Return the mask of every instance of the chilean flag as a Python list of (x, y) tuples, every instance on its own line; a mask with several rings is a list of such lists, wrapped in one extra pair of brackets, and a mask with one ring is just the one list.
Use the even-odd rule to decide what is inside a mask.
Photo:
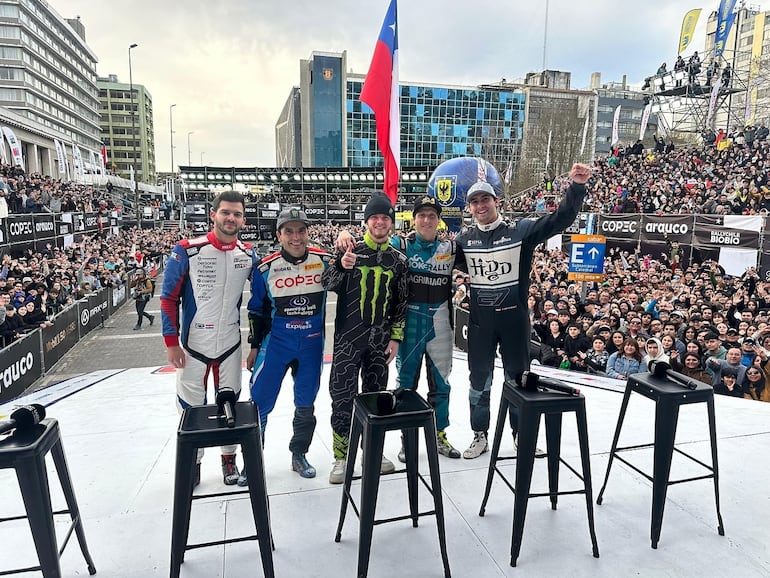
[(362, 89), (360, 100), (369, 106), (375, 114), (377, 140), (384, 159), (384, 192), (395, 206), (398, 194), (398, 185), (400, 169), (400, 108), (399, 101), (397, 11), (396, 0), (391, 1), (381, 29), (369, 70)]

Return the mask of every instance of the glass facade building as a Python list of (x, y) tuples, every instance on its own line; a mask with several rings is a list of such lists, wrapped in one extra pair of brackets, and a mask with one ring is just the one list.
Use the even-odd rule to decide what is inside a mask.
[[(436, 166), (446, 159), (468, 155), (483, 156), (498, 166), (516, 170), (525, 121), (526, 93), (520, 88), (509, 85), (493, 86), (453, 86), (402, 82), (400, 86), (401, 126), (401, 166)], [(292, 89), (276, 125), (277, 161), (280, 166), (327, 167), (381, 167), (383, 163), (377, 142), (375, 118), (371, 109), (359, 99), (365, 76), (346, 73), (346, 53), (328, 53), (314, 52), (310, 58), (300, 62), (300, 86)], [(289, 119), (299, 119), (300, 130), (289, 130)], [(302, 164), (290, 164), (300, 156)], [(299, 151), (301, 154), (285, 154), (285, 151)]]
[[(523, 135), (525, 96), (521, 91), (484, 89), (468, 87), (409, 84), (400, 84), (401, 128), (401, 165), (420, 166), (435, 166), (450, 158), (469, 155), (485, 157), (498, 166), (507, 166)], [(359, 100), (364, 78), (351, 78), (347, 82), (346, 106), (348, 166), (357, 167), (380, 167), (384, 162), (377, 146), (375, 117), (371, 109)]]

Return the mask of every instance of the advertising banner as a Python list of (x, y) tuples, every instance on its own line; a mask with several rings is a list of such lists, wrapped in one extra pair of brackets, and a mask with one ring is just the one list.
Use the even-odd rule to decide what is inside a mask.
[(48, 240), (53, 239), (56, 235), (56, 231), (54, 221), (54, 216), (51, 214), (36, 214), (34, 217), (34, 229), (35, 239), (39, 241), (42, 240)]
[(637, 247), (640, 239), (641, 221), (641, 215), (631, 214), (624, 214), (620, 215), (610, 214), (603, 214), (599, 216), (599, 220), (596, 233), (605, 236), (607, 248), (621, 249), (630, 253)]
[(43, 374), (41, 350), (40, 331), (36, 330), (27, 336), (16, 341), (2, 352), (3, 362), (0, 372), (0, 403), (4, 403), (20, 396)]
[(109, 296), (108, 303), (109, 301), (109, 309), (108, 307), (109, 316), (112, 316), (127, 300), (129, 291), (127, 285), (125, 284), (117, 287), (108, 288)]
[(455, 319), (454, 326), (454, 344), (459, 349), (466, 352), (468, 351), (468, 335), (469, 315), (469, 311), (461, 308), (454, 308)]
[(34, 242), (34, 219), (32, 215), (11, 215), (6, 219), (7, 227), (8, 243), (11, 245)]
[(328, 221), (334, 221), (340, 223), (345, 223), (349, 222), (350, 218), (350, 213), (348, 205), (340, 205), (337, 204), (333, 205), (327, 205), (327, 217)]
[(6, 245), (8, 242), (8, 238), (7, 225), (8, 219), (4, 218), (0, 220), (0, 246)]
[[(740, 227), (741, 221), (736, 221), (727, 216), (697, 215), (695, 222), (693, 240), (693, 245), (697, 247), (740, 247), (756, 249), (759, 244), (759, 231)], [(753, 219), (744, 221), (749, 225), (752, 223)]]
[(258, 205), (258, 216), (260, 222), (266, 219), (278, 220), (277, 219), (280, 210), (279, 208), (269, 207), (266, 205)]
[(306, 214), (309, 220), (315, 222), (326, 222), (327, 220), (326, 206), (323, 204), (306, 204), (304, 206)]
[(73, 305), (64, 310), (54, 318), (54, 325), (41, 330), (43, 345), (43, 364), (46, 371), (50, 371), (53, 366), (78, 342), (78, 308)]
[(258, 222), (258, 204), (246, 204), (244, 213), (246, 225), (256, 225)]
[(109, 317), (108, 294), (107, 290), (103, 289), (92, 294), (77, 302), (79, 322), (79, 338), (81, 338), (98, 326), (103, 325), (104, 321)]

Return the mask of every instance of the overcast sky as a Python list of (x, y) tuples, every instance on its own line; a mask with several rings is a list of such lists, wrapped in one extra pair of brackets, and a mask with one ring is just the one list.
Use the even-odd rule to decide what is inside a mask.
[[(117, 74), (121, 82), (128, 82), (128, 45), (139, 44), (132, 52), (133, 82), (145, 85), (153, 97), (157, 170), (170, 170), (169, 106), (176, 103), (173, 115), (176, 166), (187, 163), (187, 133), (191, 130), (191, 163), (203, 163), (222, 166), (275, 166), (274, 125), (292, 86), (299, 84), (299, 61), (315, 51), (347, 52), (348, 67), (358, 73), (366, 73), (389, 0), (127, 0), (114, 9), (102, 0), (49, 0), (49, 4), (64, 18), (80, 17), (86, 28), (87, 43), (98, 57), (97, 74)], [(528, 2), (521, 0), (402, 0), (398, 5), (400, 77), (404, 81), (470, 85), (523, 78), (526, 72), (542, 70), (546, 1)], [(620, 81), (625, 73), (630, 83), (639, 83), (665, 60), (671, 69), (676, 56), (682, 19), (689, 8), (703, 8), (693, 43), (686, 53), (703, 48), (707, 15), (718, 8), (718, 0), (704, 7), (685, 0), (620, 1), (616, 0), (549, 0), (546, 68), (572, 72), (572, 88), (588, 88), (591, 72), (601, 72), (603, 82)]]

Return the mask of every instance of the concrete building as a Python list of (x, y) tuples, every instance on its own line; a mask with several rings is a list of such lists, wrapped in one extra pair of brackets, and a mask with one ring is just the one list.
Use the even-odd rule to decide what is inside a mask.
[[(107, 77), (99, 77), (97, 81), (101, 115), (101, 131), (102, 139), (107, 149), (109, 169), (125, 178), (130, 178), (130, 166), (134, 165), (135, 179), (139, 182), (154, 183), (156, 179), (154, 134), (152, 97), (146, 87), (140, 84), (133, 83), (133, 120), (132, 111), (131, 84), (120, 82), (115, 74)], [(132, 137), (132, 126), (135, 132)]]
[(610, 153), (612, 142), (612, 131), (614, 115), (617, 106), (621, 106), (618, 128), (619, 144), (626, 146), (632, 145), (641, 137), (646, 148), (654, 146), (653, 136), (657, 130), (657, 116), (652, 114), (648, 118), (643, 134), (641, 128), (644, 108), (650, 100), (650, 96), (631, 86), (626, 82), (625, 75), (621, 82), (615, 82), (601, 83), (601, 73), (593, 73), (590, 88), (598, 95), (595, 150), (596, 154), (602, 155)]
[(67, 157), (71, 158), (72, 144), (78, 145), (85, 160), (90, 158), (89, 152), (99, 153), (100, 148), (98, 97), (96, 83), (96, 56), (86, 44), (84, 27), (79, 19), (64, 19), (47, 3), (28, 0), (4, 0), (0, 6), (0, 110), (4, 110), (2, 121), (14, 130), (19, 141), (27, 170), (58, 174), (54, 138), (64, 143)]

